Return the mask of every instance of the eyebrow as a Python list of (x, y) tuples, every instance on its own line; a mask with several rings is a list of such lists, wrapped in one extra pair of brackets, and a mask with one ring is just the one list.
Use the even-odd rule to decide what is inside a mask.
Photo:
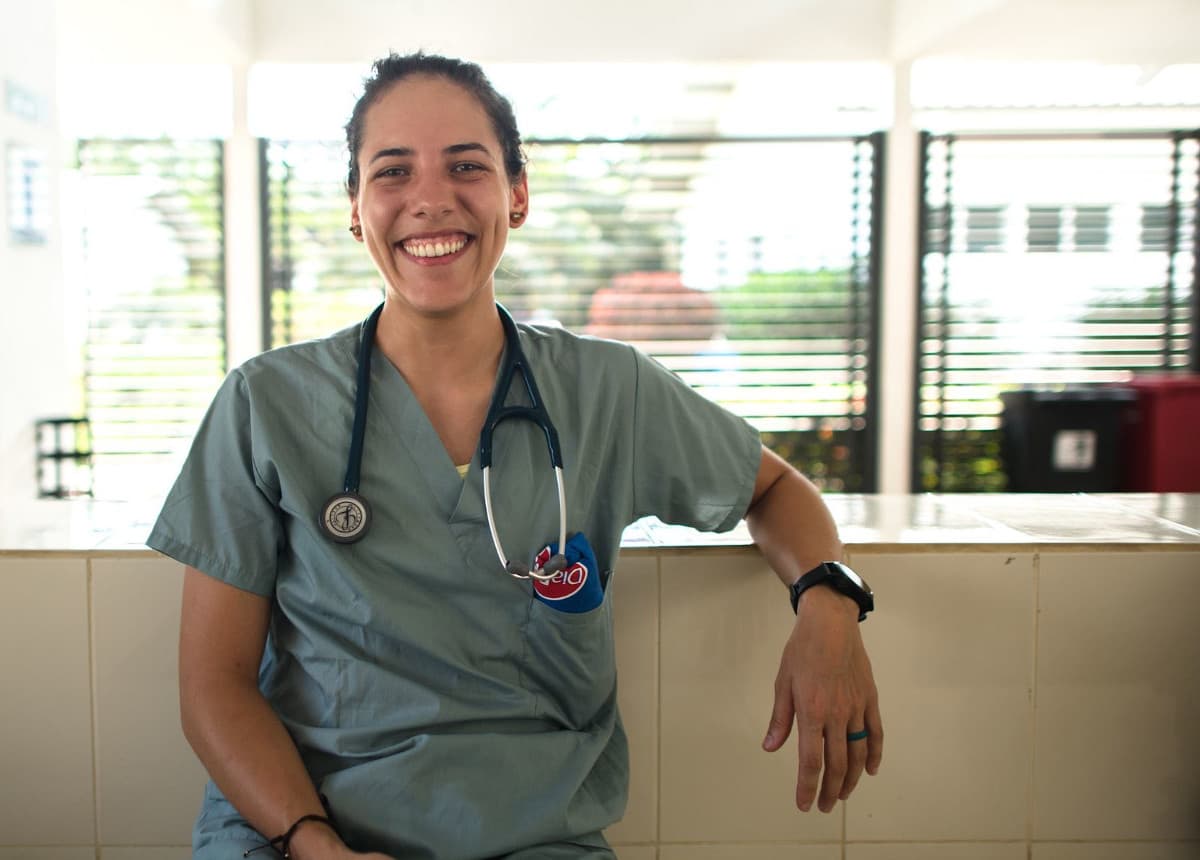
[[(490, 153), (483, 144), (476, 142), (465, 142), (448, 146), (443, 149), (443, 154), (450, 155), (466, 152), (481, 152), (490, 157)], [(371, 157), (369, 163), (373, 163), (381, 158), (396, 157), (411, 157), (416, 154), (413, 149), (406, 147), (397, 147), (380, 150)]]

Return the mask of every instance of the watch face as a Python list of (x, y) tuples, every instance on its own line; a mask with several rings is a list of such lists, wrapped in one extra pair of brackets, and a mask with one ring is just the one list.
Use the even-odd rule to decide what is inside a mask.
[(837, 569), (859, 588), (869, 593), (870, 589), (866, 582), (854, 571), (849, 567), (841, 563), (837, 563)]
[(874, 609), (874, 598), (867, 583), (849, 567), (839, 562), (823, 562), (814, 569), (803, 575), (790, 586), (790, 594), (793, 610), (797, 610), (800, 597), (809, 587), (824, 584), (852, 599), (860, 606), (860, 622)]

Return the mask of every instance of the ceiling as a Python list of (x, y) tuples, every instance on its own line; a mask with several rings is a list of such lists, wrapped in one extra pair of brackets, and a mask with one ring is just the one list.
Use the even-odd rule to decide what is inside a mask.
[(248, 64), (256, 61), (361, 63), (390, 50), (405, 51), (419, 48), (470, 57), (483, 62), (865, 60), (903, 61), (931, 57), (1025, 60), (1085, 60), (1158, 66), (1200, 60), (1200, 0), (740, 0), (735, 4), (712, 5), (699, 0), (615, 0), (587, 3), (574, 0), (461, 0), (457, 3), (429, 0), (118, 0), (56, 0), (59, 55), (83, 62), (206, 62)]

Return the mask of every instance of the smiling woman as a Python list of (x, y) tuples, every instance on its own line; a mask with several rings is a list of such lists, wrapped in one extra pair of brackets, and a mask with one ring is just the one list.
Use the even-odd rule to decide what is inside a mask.
[[(830, 812), (881, 759), (882, 729), (873, 679), (857, 624), (866, 586), (836, 565), (843, 555), (835, 524), (813, 484), (762, 447), (756, 430), (629, 345), (516, 322), (496, 302), (494, 278), (511, 230), (524, 224), (531, 200), (512, 111), (473, 64), (415, 54), (380, 60), (349, 125), (348, 227), (370, 257), (384, 285), (384, 301), (364, 325), (262, 354), (231, 372), (214, 401), (147, 543), (187, 565), (179, 650), (184, 732), (212, 778), (194, 834), (195, 857), (205, 860), (271, 845), (294, 857), (429, 856), (458, 860), (489, 858), (613, 858), (602, 831), (623, 815), (628, 787), (627, 745), (617, 712), (611, 598), (624, 528), (645, 515), (707, 531), (728, 531), (744, 518), (767, 559), (786, 586), (811, 570), (837, 571), (794, 602), (797, 623), (783, 652), (765, 749), (779, 750), (795, 723), (800, 743), (795, 805)], [(345, 474), (332, 521), (321, 505)]]
[[(475, 95), (455, 81), (391, 66), (380, 69), (380, 80), (396, 75), (390, 87), (373, 98), (358, 127), (351, 127), (350, 142), (360, 141), (347, 184), (351, 194), (351, 217), (385, 283), (387, 299), (382, 329), (393, 327), (395, 317), (412, 313), (449, 315), (468, 304), (489, 315), (494, 298), (493, 277), (504, 250), (510, 224), (519, 224), (528, 207), (528, 190), (523, 164), (510, 176), (496, 127)], [(408, 345), (394, 340), (383, 348), (402, 351)], [(402, 365), (405, 359), (397, 355), (393, 362)]]

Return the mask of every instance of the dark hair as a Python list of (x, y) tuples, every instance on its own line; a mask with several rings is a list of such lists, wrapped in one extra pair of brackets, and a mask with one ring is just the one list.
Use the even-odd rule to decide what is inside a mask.
[(521, 138), (510, 102), (496, 91), (478, 64), (451, 58), (417, 52), (405, 55), (391, 54), (374, 62), (371, 75), (365, 79), (363, 91), (345, 127), (349, 159), (346, 187), (351, 196), (356, 194), (360, 177), (357, 162), (358, 152), (361, 147), (367, 110), (394, 84), (410, 76), (423, 75), (443, 78), (464, 88), (478, 100), (490, 119), (497, 138), (502, 148), (505, 169), (510, 182), (516, 182), (523, 174), (526, 160), (521, 148)]

